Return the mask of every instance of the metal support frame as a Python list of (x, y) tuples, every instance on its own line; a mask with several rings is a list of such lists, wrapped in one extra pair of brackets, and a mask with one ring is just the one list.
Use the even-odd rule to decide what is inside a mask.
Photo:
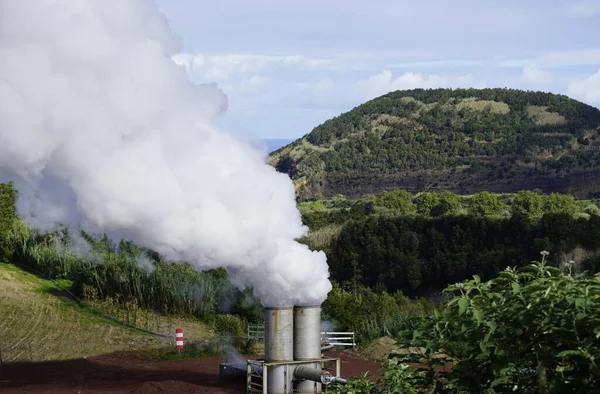
[[(286, 375), (293, 376), (295, 368), (299, 365), (310, 363), (320, 363), (323, 370), (329, 371), (336, 376), (340, 376), (341, 372), (341, 363), (340, 358), (320, 358), (320, 359), (297, 361), (266, 362), (262, 360), (247, 360), (247, 394), (268, 394), (268, 367), (277, 366), (282, 366), (286, 367)], [(293, 394), (293, 387), (287, 387), (282, 394)], [(331, 370), (335, 368), (335, 374)], [(335, 367), (333, 366), (335, 362)]]

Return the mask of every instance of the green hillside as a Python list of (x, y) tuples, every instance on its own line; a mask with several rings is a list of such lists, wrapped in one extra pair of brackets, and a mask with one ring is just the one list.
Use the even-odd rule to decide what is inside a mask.
[(561, 95), (506, 89), (441, 89), (429, 90), (418, 89), (393, 92), (367, 102), (318, 126), (304, 137), (272, 153), (269, 161), (279, 170), (291, 176), (300, 195), (336, 195), (359, 196), (387, 189), (401, 188), (414, 192), (445, 189), (460, 193), (472, 193), (482, 190), (506, 192), (537, 188), (545, 192), (562, 192), (583, 196), (600, 189), (600, 113), (598, 109)]
[[(173, 338), (152, 335), (143, 331), (132, 328), (106, 317), (102, 305), (82, 303), (72, 298), (65, 290), (73, 285), (70, 280), (53, 281), (39, 277), (13, 264), (0, 263), (0, 351), (3, 362), (20, 361), (38, 361), (70, 359), (124, 351), (140, 351), (167, 348), (173, 345)], [(185, 327), (186, 337), (195, 340), (212, 337), (214, 333), (210, 327), (196, 319), (164, 316), (153, 314), (145, 321), (145, 311), (137, 310), (137, 320), (133, 321), (114, 308), (110, 313), (143, 328), (174, 335), (175, 327)]]

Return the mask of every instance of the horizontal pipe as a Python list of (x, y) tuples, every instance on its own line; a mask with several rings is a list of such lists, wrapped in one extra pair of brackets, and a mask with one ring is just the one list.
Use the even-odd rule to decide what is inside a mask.
[(297, 367), (294, 373), (295, 377), (299, 379), (304, 379), (325, 384), (332, 378), (330, 373), (327, 371), (325, 371), (302, 365)]
[(298, 379), (303, 379), (327, 385), (335, 383), (343, 384), (347, 384), (347, 380), (339, 377), (332, 376), (330, 372), (318, 369), (305, 365), (300, 365), (294, 372), (294, 376)]
[(332, 383), (347, 384), (348, 382), (347, 380), (339, 377), (332, 377), (331, 382)]

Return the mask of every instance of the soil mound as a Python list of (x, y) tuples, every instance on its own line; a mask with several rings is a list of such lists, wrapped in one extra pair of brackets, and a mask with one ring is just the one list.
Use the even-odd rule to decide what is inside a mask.
[(425, 354), (425, 349), (413, 347), (404, 348), (399, 346), (396, 341), (388, 337), (383, 337), (376, 340), (359, 353), (360, 355), (367, 359), (382, 362), (386, 360), (392, 355), (421, 354)]

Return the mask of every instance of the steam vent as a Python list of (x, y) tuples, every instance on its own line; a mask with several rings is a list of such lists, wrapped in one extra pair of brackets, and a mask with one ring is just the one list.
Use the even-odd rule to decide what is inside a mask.
[[(339, 378), (340, 370), (340, 363), (339, 358), (322, 358), (321, 353), (321, 306), (298, 306), (283, 308), (265, 308), (265, 360), (248, 360), (247, 371), (247, 393), (254, 393), (284, 394), (293, 393), (322, 393), (326, 385), (334, 383), (347, 383), (344, 379)], [(335, 365), (335, 377), (330, 371), (325, 365)]]

